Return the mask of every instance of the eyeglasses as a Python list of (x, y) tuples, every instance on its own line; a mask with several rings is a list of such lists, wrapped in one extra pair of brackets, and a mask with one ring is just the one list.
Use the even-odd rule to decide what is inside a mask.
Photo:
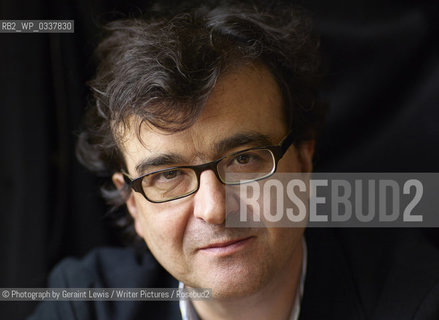
[(239, 151), (222, 157), (214, 161), (208, 163), (192, 166), (176, 166), (152, 172), (133, 179), (123, 172), (125, 182), (135, 191), (140, 193), (149, 201), (153, 203), (161, 203), (186, 197), (198, 191), (200, 178), (201, 173), (207, 170), (212, 170), (220, 181), (226, 185), (237, 185), (256, 181), (267, 178), (275, 173), (279, 161), (284, 155), (294, 141), (292, 131), (278, 145), (252, 148)]

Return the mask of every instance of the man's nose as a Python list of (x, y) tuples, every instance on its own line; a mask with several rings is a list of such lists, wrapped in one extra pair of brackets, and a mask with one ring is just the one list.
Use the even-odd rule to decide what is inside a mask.
[(194, 197), (194, 213), (195, 217), (201, 219), (210, 224), (219, 225), (225, 223), (225, 186), (221, 183), (212, 170), (203, 171), (200, 176), (199, 189)]

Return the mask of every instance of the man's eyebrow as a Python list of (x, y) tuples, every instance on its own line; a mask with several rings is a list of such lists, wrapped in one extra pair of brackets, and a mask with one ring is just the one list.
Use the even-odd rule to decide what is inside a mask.
[(232, 136), (226, 138), (214, 144), (214, 148), (215, 152), (219, 155), (224, 154), (232, 149), (246, 145), (250, 145), (253, 147), (260, 147), (272, 145), (272, 142), (269, 136), (260, 133), (254, 132), (246, 132), (244, 133), (238, 133)]
[[(215, 154), (222, 155), (233, 149), (246, 145), (250, 145), (255, 147), (259, 147), (271, 145), (272, 143), (268, 136), (260, 133), (250, 132), (243, 133), (239, 133), (214, 143), (213, 147)], [(135, 170), (139, 175), (147, 173), (151, 167), (168, 166), (173, 166), (179, 164), (184, 163), (185, 159), (180, 155), (173, 153), (167, 154), (159, 154), (145, 159), (136, 165)]]
[(171, 154), (159, 154), (145, 159), (138, 164), (136, 165), (135, 169), (138, 174), (142, 174), (146, 173), (149, 168), (167, 165), (172, 166), (178, 163), (180, 163), (184, 162), (184, 158), (181, 156), (177, 154), (169, 153)]

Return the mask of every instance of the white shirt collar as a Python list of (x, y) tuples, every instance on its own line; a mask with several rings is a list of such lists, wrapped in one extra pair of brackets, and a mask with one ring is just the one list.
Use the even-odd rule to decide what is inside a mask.
[[(302, 268), (301, 272), (300, 283), (297, 289), (294, 302), (292, 311), (289, 320), (298, 320), (300, 312), (300, 307), (304, 289), (304, 285), (306, 276), (307, 264), (307, 248), (306, 243), (303, 237), (302, 243), (303, 253)], [(199, 320), (198, 316), (193, 305), (190, 300), (180, 300), (179, 304), (182, 317), (182, 320)], [(183, 289), (185, 284), (179, 281), (179, 289)]]

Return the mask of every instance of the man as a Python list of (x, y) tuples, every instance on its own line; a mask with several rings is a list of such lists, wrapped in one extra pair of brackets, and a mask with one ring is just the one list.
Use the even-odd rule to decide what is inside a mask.
[[(178, 319), (299, 319), (323, 319), (406, 318), (427, 319), (435, 313), (438, 277), (421, 279), (418, 286), (401, 292), (415, 292), (414, 296), (404, 296), (400, 299), (388, 300), (395, 293), (394, 286), (371, 289), (357, 265), (364, 257), (351, 260), (331, 231), (323, 231), (303, 239), (303, 228), (225, 228), (227, 214), (225, 185), (236, 182), (228, 174), (257, 171), (258, 178), (267, 178), (274, 172), (311, 172), (315, 140), (322, 122), (325, 107), (315, 96), (318, 76), (317, 42), (311, 35), (310, 25), (300, 12), (285, 5), (251, 6), (236, 3), (187, 8), (179, 13), (157, 12), (148, 18), (115, 21), (107, 26), (108, 34), (100, 44), (97, 53), (100, 63), (96, 77), (91, 83), (94, 97), (78, 146), (78, 157), (91, 169), (111, 175), (115, 188), (104, 189), (104, 196), (115, 206), (126, 204), (129, 215), (123, 217), (120, 223), (143, 240), (159, 265), (148, 255), (137, 256), (131, 249), (104, 249), (95, 251), (81, 261), (69, 260), (61, 264), (51, 276), (51, 285), (58, 287), (174, 287), (212, 288), (212, 299), (174, 302), (54, 302), (41, 304), (33, 318), (90, 319)], [(393, 304), (409, 300), (403, 315)], [(376, 260), (367, 258), (362, 267), (374, 268)], [(436, 254), (427, 263), (439, 265)], [(405, 274), (390, 280), (399, 284)], [(428, 270), (421, 262), (417, 272)], [(387, 275), (379, 274), (385, 282)]]

